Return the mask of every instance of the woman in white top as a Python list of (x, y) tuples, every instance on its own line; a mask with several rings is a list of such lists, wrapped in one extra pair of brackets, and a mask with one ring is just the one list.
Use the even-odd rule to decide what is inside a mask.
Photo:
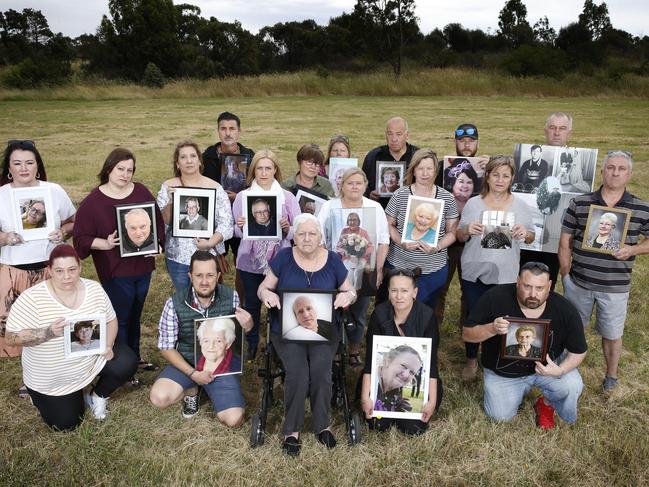
[[(47, 278), (47, 261), (50, 253), (54, 246), (68, 238), (71, 234), (76, 210), (68, 196), (61, 186), (47, 181), (43, 160), (33, 141), (10, 141), (5, 151), (0, 186), (0, 357), (15, 356), (20, 355), (20, 347), (9, 347), (4, 338), (6, 319), (13, 302), (23, 291)], [(15, 211), (14, 190), (21, 188), (47, 188), (51, 196), (54, 213), (45, 217), (54, 224), (54, 229), (46, 238), (35, 240), (25, 240), (15, 222)], [(38, 206), (32, 211), (39, 211), (43, 206)], [(23, 386), (22, 395), (27, 394)]]
[[(176, 289), (188, 288), (190, 284), (188, 272), (191, 257), (196, 250), (202, 250), (221, 255), (225, 253), (224, 241), (230, 239), (233, 233), (233, 223), (231, 207), (227, 195), (219, 183), (202, 175), (203, 165), (201, 151), (196, 143), (189, 141), (184, 141), (177, 144), (173, 157), (174, 177), (165, 181), (162, 185), (157, 197), (157, 202), (161, 210), (164, 221), (167, 226), (165, 249), (167, 267), (171, 279)], [(214, 220), (214, 233), (209, 239), (197, 238), (185, 238), (173, 237), (171, 231), (173, 194), (176, 187), (212, 188), (216, 189)]]
[[(360, 222), (359, 236), (363, 236), (360, 230), (365, 232), (367, 228), (375, 228), (377, 241), (376, 262), (376, 289), (381, 285), (383, 273), (383, 269), (387, 254), (390, 241), (388, 227), (388, 221), (382, 208), (379, 203), (363, 196), (368, 184), (367, 175), (359, 168), (350, 168), (345, 171), (342, 177), (340, 197), (325, 202), (320, 210), (318, 218), (320, 223), (325, 243), (329, 249), (335, 252), (340, 250), (338, 235), (331, 235), (331, 218), (332, 210), (339, 211), (341, 218), (345, 214), (344, 222), (351, 216), (356, 219), (365, 212), (348, 212), (343, 210), (349, 209), (374, 208), (375, 222), (369, 225), (365, 222)], [(360, 344), (363, 339), (367, 312), (371, 298), (367, 295), (358, 297), (355, 303), (349, 308), (357, 320), (357, 327), (347, 331), (349, 340), (349, 362), (352, 367), (362, 367), (360, 356)], [(351, 274), (357, 270), (350, 266), (354, 261), (341, 256)], [(361, 277), (355, 281), (362, 281)]]
[[(7, 321), (6, 339), (10, 344), (23, 346), (22, 360), (24, 381), (34, 404), (47, 424), (55, 430), (70, 430), (76, 428), (82, 420), (84, 411), (84, 399), (96, 419), (103, 420), (107, 414), (106, 407), (108, 397), (134, 374), (137, 368), (137, 357), (129, 347), (115, 343), (117, 332), (117, 321), (111, 302), (99, 283), (86, 279), (80, 279), (81, 269), (80, 259), (74, 248), (66, 244), (58, 246), (51, 252), (48, 267), (51, 277), (22, 293), (13, 305)], [(65, 358), (64, 332), (67, 320), (89, 316), (104, 315), (106, 322), (106, 349), (102, 354)], [(99, 379), (91, 393), (84, 393), (84, 388), (92, 383), (98, 375)]]

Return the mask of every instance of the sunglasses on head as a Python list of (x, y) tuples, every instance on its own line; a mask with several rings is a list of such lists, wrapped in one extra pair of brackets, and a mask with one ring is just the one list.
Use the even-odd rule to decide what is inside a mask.
[(521, 271), (528, 270), (538, 269), (544, 272), (549, 274), (551, 272), (550, 271), (549, 267), (545, 264), (540, 262), (533, 261), (525, 263), (522, 267), (521, 265)]
[(475, 128), (460, 128), (455, 130), (455, 133), (456, 137), (471, 136), (472, 136), (476, 135), (477, 131)]
[(19, 140), (11, 139), (13, 140), (8, 140), (7, 145), (7, 146), (18, 145), (30, 147), (35, 148), (35, 142), (32, 140)]

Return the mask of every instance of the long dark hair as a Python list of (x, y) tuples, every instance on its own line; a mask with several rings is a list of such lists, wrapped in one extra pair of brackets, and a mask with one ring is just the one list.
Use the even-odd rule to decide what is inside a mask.
[(0, 186), (10, 183), (9, 173), (10, 157), (15, 150), (23, 150), (33, 152), (37, 165), (37, 173), (36, 178), (42, 181), (46, 181), (47, 179), (44, 164), (42, 158), (33, 141), (23, 140), (25, 141), (10, 141), (4, 152), (2, 174), (0, 178)]
[(102, 168), (97, 176), (100, 182), (100, 185), (107, 184), (109, 175), (118, 163), (124, 161), (131, 159), (133, 160), (133, 173), (135, 173), (136, 156), (129, 150), (125, 148), (118, 147), (110, 152), (105, 161)]

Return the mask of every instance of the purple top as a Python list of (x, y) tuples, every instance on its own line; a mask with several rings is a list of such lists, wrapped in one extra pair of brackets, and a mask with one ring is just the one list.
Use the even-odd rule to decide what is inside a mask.
[[(106, 195), (96, 188), (82, 201), (78, 209), (73, 230), (74, 246), (80, 257), (84, 259), (92, 255), (100, 282), (104, 282), (116, 277), (136, 276), (152, 272), (155, 267), (155, 259), (151, 257), (139, 256), (120, 258), (119, 245), (110, 250), (100, 250), (90, 249), (94, 238), (105, 238), (117, 229), (116, 205), (156, 202), (155, 198), (145, 186), (139, 183), (134, 183), (134, 188), (130, 195), (122, 199), (115, 199)], [(158, 242), (164, 249), (165, 235), (165, 228), (161, 213), (156, 203), (156, 213)]]
[[(280, 249), (292, 246), (290, 243), (292, 236), (292, 228), (284, 237), (281, 241), (271, 240), (250, 240), (242, 239), (239, 248), (237, 255), (236, 268), (243, 271), (258, 274), (264, 274), (268, 267), (268, 262), (270, 262)], [(284, 202), (281, 213), (282, 218), (288, 218), (290, 224), (293, 225), (293, 221), (301, 212), (298, 202), (294, 195), (288, 191), (284, 190)], [(236, 220), (243, 215), (243, 196), (248, 189), (237, 194), (233, 205), (232, 212), (235, 220), (234, 233), (235, 236), (240, 238), (244, 235), (242, 231), (236, 223)]]

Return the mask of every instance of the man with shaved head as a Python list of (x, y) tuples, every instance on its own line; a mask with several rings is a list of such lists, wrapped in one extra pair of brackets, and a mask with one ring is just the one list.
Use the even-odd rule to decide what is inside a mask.
[(371, 150), (365, 157), (362, 168), (368, 179), (368, 184), (366, 192), (366, 196), (381, 203), (385, 209), (390, 197), (385, 197), (381, 198), (375, 188), (376, 180), (376, 170), (377, 162), (390, 161), (396, 161), (405, 162), (407, 168), (413, 154), (419, 148), (408, 143), (409, 133), (407, 121), (401, 117), (393, 117), (388, 120), (386, 124), (385, 136), (387, 144)]

